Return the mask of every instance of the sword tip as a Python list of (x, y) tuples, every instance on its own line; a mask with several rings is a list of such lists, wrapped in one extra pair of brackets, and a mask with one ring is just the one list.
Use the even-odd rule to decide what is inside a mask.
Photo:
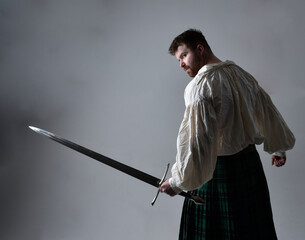
[(29, 128), (39, 134), (41, 134), (49, 137), (54, 136), (55, 136), (54, 134), (45, 130), (32, 126), (28, 126)]
[(40, 131), (39, 130), (38, 128), (32, 126), (28, 126), (30, 129), (36, 132)]

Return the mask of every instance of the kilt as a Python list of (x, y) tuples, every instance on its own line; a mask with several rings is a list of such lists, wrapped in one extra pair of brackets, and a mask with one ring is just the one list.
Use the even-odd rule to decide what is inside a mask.
[(254, 145), (251, 145), (238, 153), (228, 156), (218, 156), (217, 161), (216, 168), (212, 179), (200, 188), (190, 193), (201, 196), (205, 201), (205, 205), (196, 205), (191, 200), (186, 199), (183, 206), (180, 228), (179, 239), (184, 240), (190, 239), (195, 240), (268, 240), (272, 240), (277, 239), (273, 219), (268, 187), (259, 155)]

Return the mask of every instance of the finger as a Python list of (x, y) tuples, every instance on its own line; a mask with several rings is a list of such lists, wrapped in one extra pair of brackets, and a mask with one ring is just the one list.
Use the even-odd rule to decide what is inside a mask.
[(276, 160), (274, 156), (272, 156), (271, 160), (271, 164), (274, 165), (275, 165), (275, 162)]

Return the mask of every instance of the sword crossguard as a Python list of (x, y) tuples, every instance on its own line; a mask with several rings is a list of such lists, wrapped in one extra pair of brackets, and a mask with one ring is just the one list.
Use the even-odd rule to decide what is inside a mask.
[(166, 167), (165, 171), (162, 178), (161, 179), (159, 183), (159, 187), (156, 195), (154, 199), (152, 200), (151, 205), (153, 206), (157, 199), (160, 192), (160, 187), (165, 180), (170, 164), (168, 163)]

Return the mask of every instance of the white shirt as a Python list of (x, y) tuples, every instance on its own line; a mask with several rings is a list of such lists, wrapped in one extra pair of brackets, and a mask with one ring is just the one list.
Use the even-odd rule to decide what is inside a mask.
[(201, 68), (193, 80), (187, 85), (184, 95), (186, 108), (183, 120), (180, 127), (177, 140), (177, 151), (176, 162), (172, 168), (172, 176), (169, 180), (171, 187), (178, 193), (183, 190), (193, 190), (200, 187), (212, 178), (216, 164), (217, 156), (230, 155), (234, 154), (245, 148), (250, 144), (259, 144), (264, 143), (264, 150), (269, 153), (280, 152), (284, 152), (290, 149), (294, 146), (295, 140), (294, 136), (286, 124), (281, 115), (273, 104), (268, 94), (260, 87), (255, 79), (248, 73), (231, 61), (219, 63), (206, 65)]

